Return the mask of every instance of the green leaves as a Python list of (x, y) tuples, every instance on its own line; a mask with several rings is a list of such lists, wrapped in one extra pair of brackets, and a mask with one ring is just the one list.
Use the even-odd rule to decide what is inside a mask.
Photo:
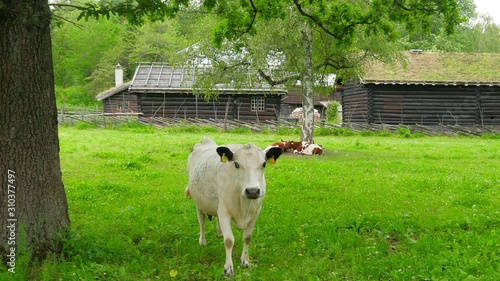
[(141, 25), (145, 23), (145, 20), (156, 21), (162, 21), (176, 15), (182, 6), (187, 6), (190, 0), (174, 0), (170, 1), (152, 0), (127, 0), (123, 1), (108, 1), (86, 2), (78, 5), (59, 3), (51, 4), (51, 6), (58, 8), (69, 7), (79, 10), (80, 13), (77, 19), (89, 20), (91, 18), (98, 19), (105, 18), (109, 19), (111, 15), (121, 16), (127, 19), (128, 22), (133, 25)]

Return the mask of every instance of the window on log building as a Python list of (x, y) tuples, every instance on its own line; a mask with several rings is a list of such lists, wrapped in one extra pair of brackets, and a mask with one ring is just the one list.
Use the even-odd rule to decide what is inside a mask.
[(118, 102), (117, 105), (117, 112), (131, 112), (130, 107), (130, 102)]
[(252, 112), (259, 111), (265, 111), (265, 97), (261, 96), (252, 96), (251, 99), (251, 110)]

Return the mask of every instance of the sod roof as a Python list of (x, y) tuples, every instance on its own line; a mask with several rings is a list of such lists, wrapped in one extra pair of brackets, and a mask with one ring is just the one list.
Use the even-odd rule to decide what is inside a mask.
[(477, 85), (500, 86), (500, 54), (482, 53), (439, 53), (414, 51), (405, 53), (407, 59), (407, 63), (400, 63), (395, 65), (385, 64), (379, 61), (373, 62), (369, 64), (365, 67), (365, 72), (360, 82), (366, 84), (413, 84), (436, 85)]

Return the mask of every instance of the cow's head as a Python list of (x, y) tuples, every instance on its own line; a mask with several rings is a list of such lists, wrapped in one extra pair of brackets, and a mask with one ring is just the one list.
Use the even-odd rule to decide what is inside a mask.
[(287, 141), (281, 140), (281, 141), (284, 145), (284, 151), (288, 150), (289, 149), (293, 149), (293, 145), (292, 147), (293, 141)]
[(236, 181), (236, 187), (241, 194), (243, 196), (250, 199), (256, 199), (265, 196), (265, 190), (264, 169), (267, 163), (274, 164), (283, 151), (278, 147), (272, 147), (266, 153), (251, 143), (233, 151), (227, 147), (221, 146), (217, 148), (217, 152), (221, 158), (221, 161), (226, 163), (230, 167), (226, 167), (227, 171), (233, 176)]
[(293, 152), (300, 152), (302, 149), (302, 142), (298, 141), (299, 142), (293, 141), (288, 141), (289, 148), (293, 150), (295, 151)]

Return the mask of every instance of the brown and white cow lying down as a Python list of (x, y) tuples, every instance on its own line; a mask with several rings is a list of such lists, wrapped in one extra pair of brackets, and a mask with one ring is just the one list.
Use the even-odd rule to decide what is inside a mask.
[(224, 275), (229, 276), (233, 275), (232, 249), (234, 244), (234, 238), (231, 227), (231, 220), (235, 223), (236, 227), (243, 230), (243, 249), (241, 257), (241, 263), (243, 267), (249, 267), (249, 260), (248, 249), (254, 227), (261, 209), (266, 191), (266, 184), (264, 174), (264, 169), (267, 162), (274, 163), (283, 151), (278, 147), (272, 147), (266, 152), (252, 144), (231, 144), (224, 146), (218, 146), (212, 139), (204, 138), (201, 143), (196, 145), (188, 158), (188, 186), (186, 190), (186, 196), (190, 195), (195, 202), (200, 228), (199, 245), (206, 245), (204, 227), (205, 215), (218, 217), (217, 233), (223, 235), (226, 254), (224, 269)]
[(285, 152), (289, 149), (293, 148), (290, 143), (291, 142), (280, 140), (282, 141), (276, 142), (274, 143), (265, 148), (264, 151), (266, 152), (272, 147), (278, 147), (284, 152)]
[(290, 141), (288, 142), (296, 154), (311, 155), (321, 155), (323, 152), (323, 148), (317, 144), (305, 142), (298, 142)]

